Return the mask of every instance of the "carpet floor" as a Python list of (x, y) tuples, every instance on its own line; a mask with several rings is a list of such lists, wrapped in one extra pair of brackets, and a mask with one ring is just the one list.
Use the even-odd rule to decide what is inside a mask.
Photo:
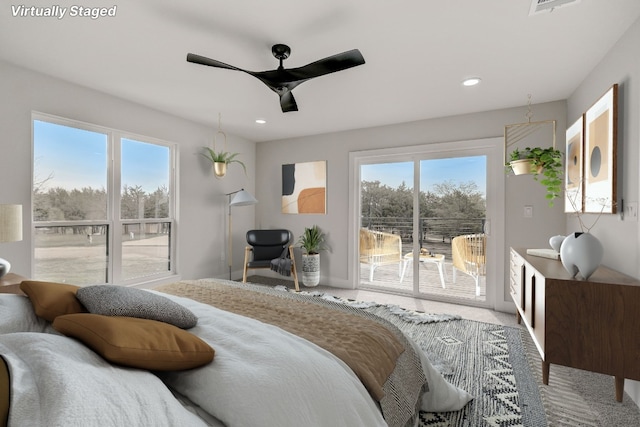
[[(418, 315), (430, 320), (420, 323), (407, 318), (412, 312), (405, 312), (404, 316), (383, 314), (388, 311), (385, 307), (370, 307), (366, 309), (383, 316), (392, 322), (418, 343), (449, 382), (468, 391), (474, 396), (474, 400), (461, 411), (446, 413), (420, 413), (421, 427), (528, 426), (536, 427), (551, 426), (623, 427), (640, 426), (640, 410), (627, 395), (622, 403), (615, 402), (613, 379), (607, 376), (556, 365), (552, 365), (549, 386), (542, 385), (540, 356), (533, 342), (524, 328), (460, 319), (455, 316), (428, 316)], [(251, 276), (248, 281), (271, 286), (291, 284), (287, 281), (261, 276)]]

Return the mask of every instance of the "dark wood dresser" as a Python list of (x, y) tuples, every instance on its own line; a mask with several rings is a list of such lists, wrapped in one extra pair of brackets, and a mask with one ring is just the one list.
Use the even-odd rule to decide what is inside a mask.
[(20, 294), (24, 295), (24, 293), (20, 290), (19, 286), (22, 281), (28, 278), (12, 273), (8, 273), (0, 278), (0, 293), (9, 293)]
[(560, 261), (527, 255), (525, 249), (511, 248), (510, 257), (510, 292), (517, 309), (518, 323), (524, 322), (541, 355), (543, 383), (548, 385), (550, 365), (555, 364), (606, 374), (615, 377), (615, 395), (617, 402), (623, 399), (625, 378), (640, 380), (640, 281), (603, 266), (599, 267), (589, 279), (571, 278)]

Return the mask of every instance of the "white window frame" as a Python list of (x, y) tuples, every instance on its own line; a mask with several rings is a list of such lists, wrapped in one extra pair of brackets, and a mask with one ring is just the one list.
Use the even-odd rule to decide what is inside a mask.
[[(107, 249), (109, 252), (106, 284), (110, 284), (130, 286), (160, 280), (177, 275), (177, 222), (178, 184), (177, 186), (178, 145), (160, 139), (52, 115), (33, 111), (31, 115), (31, 192), (31, 203), (32, 209), (30, 213), (31, 247), (31, 277), (34, 277), (35, 263), (35, 233), (36, 227), (50, 226), (95, 225), (107, 225), (109, 229)], [(71, 221), (42, 221), (36, 222), (33, 217), (33, 181), (35, 156), (34, 141), (35, 136), (34, 124), (36, 120), (93, 132), (101, 133), (107, 135), (107, 155), (108, 159), (107, 174), (107, 218), (103, 220)], [(120, 219), (121, 181), (121, 139), (127, 139), (162, 146), (169, 148), (169, 196), (169, 218)], [(124, 224), (140, 224), (170, 222), (169, 260), (170, 268), (164, 272), (128, 280), (122, 280), (122, 229)]]

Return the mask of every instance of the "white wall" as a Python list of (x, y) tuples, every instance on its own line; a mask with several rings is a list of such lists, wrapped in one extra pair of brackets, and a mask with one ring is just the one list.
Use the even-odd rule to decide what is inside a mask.
[[(198, 154), (203, 146), (211, 143), (217, 124), (217, 114), (211, 119), (211, 127), (197, 124), (99, 92), (11, 65), (0, 61), (0, 128), (2, 132), (0, 139), (0, 203), (19, 203), (23, 205), (24, 219), (24, 241), (0, 244), (0, 257), (7, 258), (12, 264), (12, 271), (28, 277), (31, 271), (30, 213), (31, 209), (31, 112), (36, 111), (153, 137), (179, 144), (179, 177), (180, 201), (178, 211), (178, 271), (183, 278), (196, 278), (226, 275), (225, 247), (227, 200), (224, 194), (243, 187), (253, 192), (255, 157), (255, 144), (228, 134), (228, 148), (241, 154), (240, 158), (246, 165), (250, 175), (246, 178), (240, 165), (233, 165), (224, 181), (215, 179), (205, 160)], [(250, 205), (234, 213), (234, 264), (240, 265), (244, 244), (244, 231), (254, 225), (254, 209)]]
[[(618, 121), (618, 207), (622, 198), (626, 204), (640, 201), (640, 184), (639, 180), (640, 162), (640, 56), (637, 51), (640, 44), (640, 19), (627, 32), (580, 85), (567, 101), (568, 110), (567, 116), (571, 124), (616, 82), (619, 86)], [(638, 221), (627, 217), (623, 221), (620, 215), (604, 215), (590, 232), (603, 242), (605, 252), (603, 264), (636, 278), (640, 278), (640, 232)], [(640, 405), (640, 381), (626, 381), (625, 389), (632, 397), (635, 402)], [(575, 218), (568, 216), (566, 229), (567, 233), (581, 230)], [(596, 215), (586, 215), (586, 222), (591, 223)]]
[[(289, 228), (296, 236), (300, 235), (305, 227), (316, 224), (326, 231), (331, 252), (323, 253), (321, 259), (321, 283), (333, 286), (350, 287), (355, 284), (348, 282), (348, 247), (354, 243), (348, 241), (349, 189), (349, 152), (371, 149), (429, 144), (443, 142), (462, 141), (502, 136), (506, 124), (526, 122), (526, 94), (523, 94), (523, 107), (451, 117), (293, 139), (256, 144), (256, 155), (260, 160), (256, 170), (256, 191), (260, 199), (256, 209), (256, 225), (264, 228), (279, 227)], [(544, 197), (544, 188), (530, 177), (506, 177), (506, 246), (548, 247), (548, 237), (564, 232), (564, 216), (561, 202), (553, 208), (549, 208)], [(290, 215), (281, 213), (281, 164), (327, 159), (327, 215)], [(534, 120), (539, 121), (554, 119), (558, 121), (558, 129), (566, 129), (566, 105), (564, 101), (533, 105)], [(502, 295), (498, 295), (497, 307), (509, 302), (508, 288), (501, 282), (497, 287), (504, 290)], [(523, 208), (525, 204), (534, 206), (534, 218), (523, 219)], [(559, 148), (564, 148), (564, 131), (557, 134)]]

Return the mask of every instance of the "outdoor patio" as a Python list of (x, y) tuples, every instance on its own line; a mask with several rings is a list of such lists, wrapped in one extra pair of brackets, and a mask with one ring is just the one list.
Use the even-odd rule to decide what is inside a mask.
[[(453, 270), (451, 254), (451, 244), (448, 240), (444, 243), (439, 239), (430, 239), (422, 247), (435, 254), (444, 254), (443, 270), (444, 288), (442, 282), (437, 263), (433, 262), (419, 262), (419, 293), (433, 297), (447, 299), (452, 298), (481, 303), (486, 300), (486, 276), (480, 276), (479, 280), (480, 290), (480, 296), (476, 296), (475, 285), (475, 278), (457, 270), (454, 284), (453, 279)], [(369, 281), (370, 265), (360, 264), (360, 288), (383, 289), (393, 292), (408, 293), (413, 292), (413, 262), (408, 262), (401, 282), (401, 277), (404, 261), (397, 264), (383, 265), (374, 269), (373, 281)], [(403, 254), (411, 254), (411, 246), (403, 244)]]

